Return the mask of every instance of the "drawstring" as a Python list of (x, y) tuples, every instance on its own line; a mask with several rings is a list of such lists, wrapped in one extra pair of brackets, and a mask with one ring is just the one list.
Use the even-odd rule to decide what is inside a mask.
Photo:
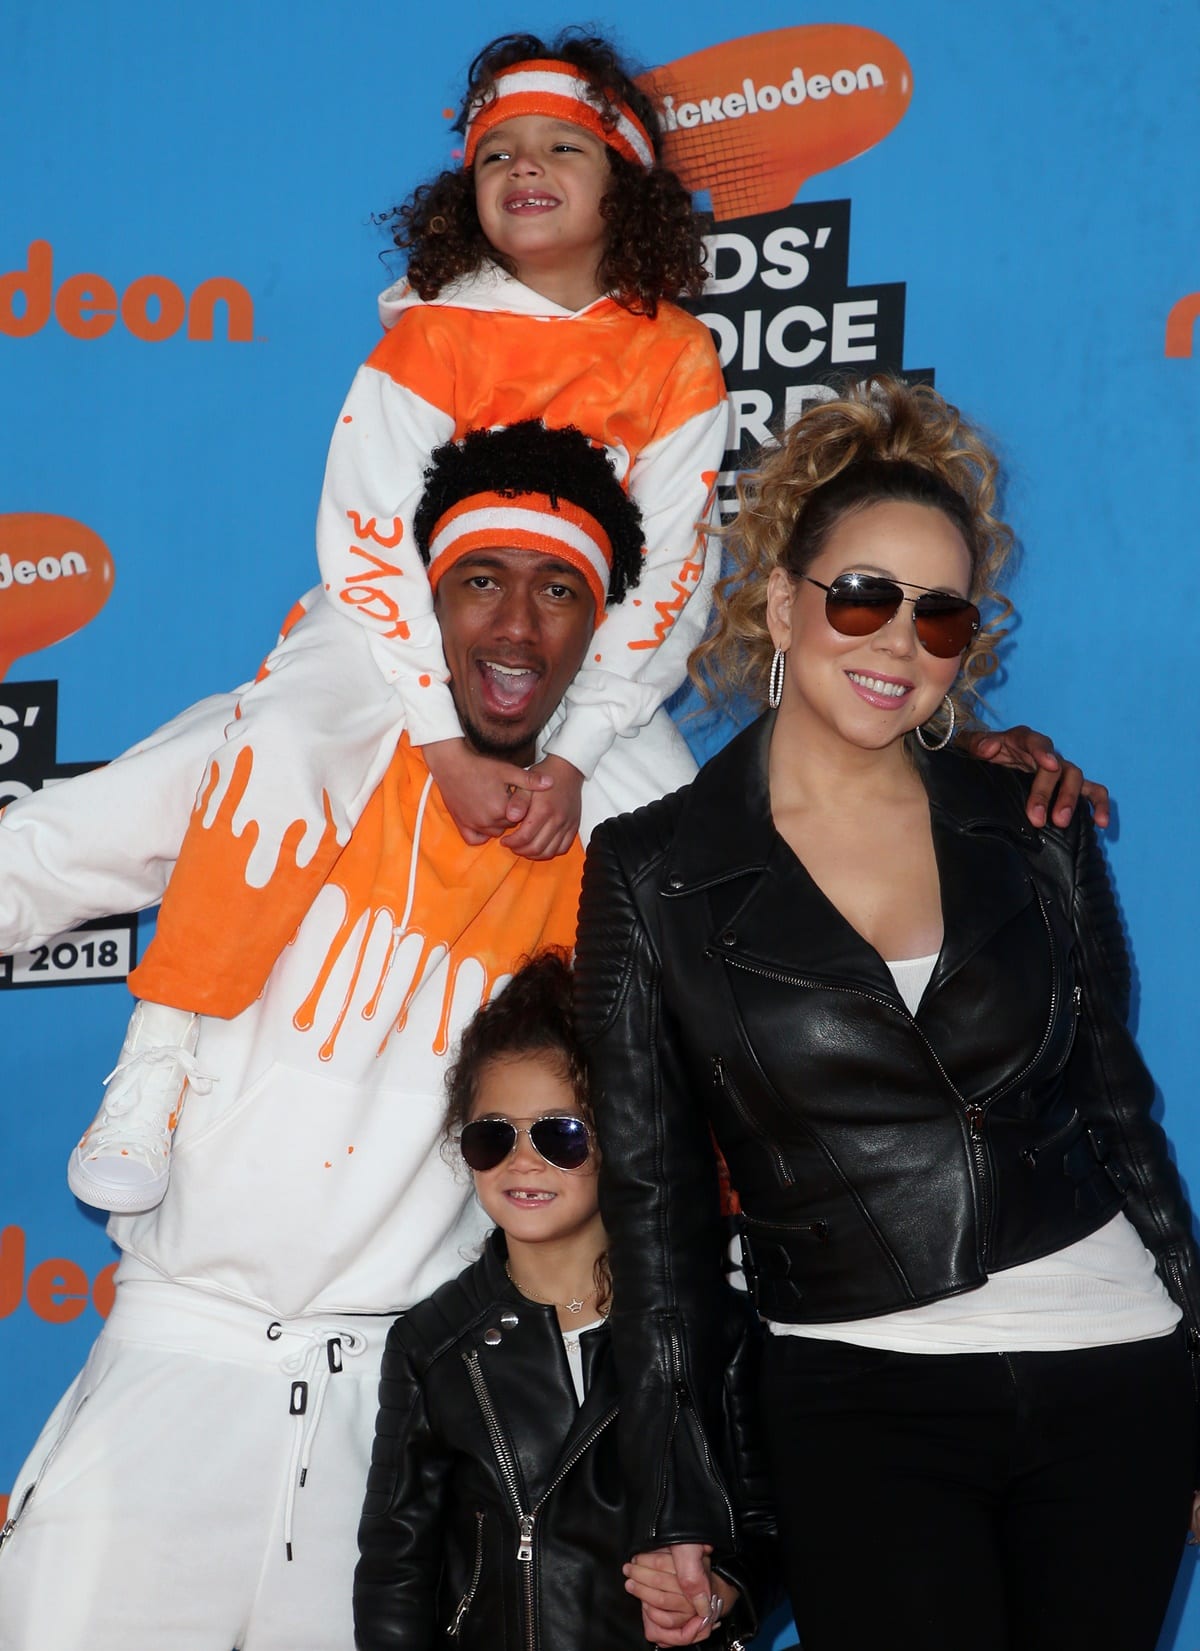
[(399, 921), (395, 926), (395, 931), (398, 936), (407, 932), (414, 902), (420, 843), (426, 806), (433, 786), (433, 777), (431, 772), (424, 783), (418, 804), (414, 825), (412, 846), (404, 909)]
[[(288, 1485), (284, 1516), (284, 1537), (286, 1560), (293, 1560), (293, 1525), (296, 1495), (305, 1486), (314, 1442), (330, 1380), (343, 1369), (343, 1356), (357, 1357), (367, 1349), (367, 1339), (354, 1331), (315, 1326), (300, 1341), (299, 1345), (280, 1362), (280, 1371), (293, 1377), (289, 1398), (289, 1413), (295, 1420), (288, 1471)], [(267, 1330), (268, 1339), (277, 1340), (282, 1334), (282, 1327), (274, 1322)]]

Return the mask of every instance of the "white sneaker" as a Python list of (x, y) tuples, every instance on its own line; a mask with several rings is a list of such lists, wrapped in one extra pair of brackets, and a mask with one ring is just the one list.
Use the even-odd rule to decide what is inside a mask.
[(67, 1178), (73, 1195), (92, 1206), (116, 1213), (136, 1213), (152, 1209), (162, 1200), (168, 1184), (172, 1136), (189, 1086), (198, 1093), (208, 1093), (213, 1082), (198, 1073), (193, 1057), (198, 1034), (198, 1015), (148, 1002), (139, 1002), (131, 1018), (116, 1069), (108, 1076), (103, 1105), (69, 1159)]

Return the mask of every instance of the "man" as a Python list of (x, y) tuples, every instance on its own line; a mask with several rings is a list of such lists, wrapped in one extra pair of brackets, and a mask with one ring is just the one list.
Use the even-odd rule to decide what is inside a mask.
[[(176, 1133), (170, 1188), (157, 1210), (111, 1220), (122, 1253), (115, 1305), (81, 1375), (54, 1415), (15, 1487), (0, 1568), (0, 1648), (9, 1651), (350, 1651), (355, 1539), (376, 1410), (378, 1362), (390, 1317), (459, 1270), (483, 1223), (441, 1155), (442, 1072), (457, 1029), (529, 950), (573, 943), (582, 848), (545, 862), (512, 854), (499, 838), (468, 846), (442, 805), (420, 753), (403, 740), (325, 886), (254, 1006), (232, 1020), (204, 1019), (194, 1056), (198, 1077)], [(481, 434), (435, 455), (423, 540), (457, 709), (476, 749), (527, 765), (583, 659), (602, 606), (638, 577), (639, 521), (603, 457), (578, 434), (537, 427)], [(152, 903), (165, 882), (216, 722), (231, 714), (227, 698), (198, 707), (116, 763), (8, 809), (0, 824), (7, 887), (0, 949), (12, 949), (99, 912)], [(638, 736), (646, 778), (620, 787), (628, 756), (585, 788), (586, 824), (687, 781), (693, 764), (665, 717)], [(541, 487), (496, 502), (497, 483), (513, 472), (518, 448), (523, 472)]]

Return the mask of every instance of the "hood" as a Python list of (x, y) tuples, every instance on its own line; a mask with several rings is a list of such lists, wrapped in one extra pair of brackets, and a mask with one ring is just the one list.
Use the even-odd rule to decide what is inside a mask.
[(392, 328), (406, 309), (426, 303), (435, 307), (451, 307), (497, 313), (507, 313), (554, 319), (572, 318), (610, 300), (602, 297), (579, 311), (572, 311), (543, 297), (490, 261), (480, 269), (449, 284), (434, 299), (422, 300), (403, 278), (381, 293), (378, 301), (380, 318), (385, 329)]

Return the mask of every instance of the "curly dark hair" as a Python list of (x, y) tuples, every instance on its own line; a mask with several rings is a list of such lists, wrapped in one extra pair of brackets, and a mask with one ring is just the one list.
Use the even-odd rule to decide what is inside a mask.
[[(612, 183), (600, 206), (609, 228), (606, 247), (596, 274), (599, 286), (632, 312), (655, 316), (659, 300), (698, 294), (705, 278), (703, 236), (707, 219), (693, 209), (690, 194), (672, 171), (661, 165), (661, 129), (652, 101), (636, 85), (613, 45), (603, 37), (568, 28), (547, 42), (529, 33), (508, 34), (491, 41), (474, 59), (454, 129), (464, 133), (470, 105), (493, 92), (496, 74), (515, 63), (532, 59), (554, 59), (570, 63), (589, 84), (603, 119), (617, 101), (628, 104), (651, 136), (657, 162), (649, 172), (607, 148)], [(393, 243), (407, 254), (407, 280), (421, 298), (429, 301), (453, 280), (475, 271), (489, 260), (516, 274), (512, 261), (494, 250), (486, 239), (476, 212), (473, 174), (462, 168), (444, 171), (378, 220), (392, 225)]]
[(591, 1123), (584, 1052), (575, 1026), (572, 975), (568, 954), (560, 948), (549, 948), (521, 959), (512, 978), (502, 991), (479, 1009), (464, 1030), (446, 1080), (447, 1104), (443, 1128), (446, 1137), (454, 1140), (470, 1119), (477, 1097), (481, 1072), (490, 1061), (511, 1057), (544, 1054), (550, 1056), (570, 1086), (580, 1110)]
[[(590, 1126), (594, 1122), (588, 1095), (586, 1059), (574, 1016), (572, 972), (568, 954), (560, 948), (549, 948), (521, 959), (512, 978), (500, 993), (479, 1009), (464, 1030), (446, 1080), (447, 1103), (442, 1127), (446, 1143), (455, 1143), (473, 1113), (483, 1070), (493, 1061), (524, 1056), (544, 1057), (553, 1063), (570, 1088), (577, 1106)], [(595, 1267), (597, 1309), (603, 1312), (612, 1292), (607, 1254), (600, 1255)]]
[(507, 427), (469, 432), (461, 441), (447, 443), (433, 451), (425, 476), (425, 490), (413, 519), (414, 538), (423, 561), (428, 565), (430, 543), (439, 518), (462, 499), (480, 492), (494, 492), (513, 499), (529, 494), (546, 495), (555, 509), (559, 497), (593, 515), (611, 539), (612, 557), (607, 606), (618, 604), (641, 577), (643, 537), (640, 511), (621, 486), (605, 454), (572, 425), (551, 430), (538, 420), (524, 420)]

